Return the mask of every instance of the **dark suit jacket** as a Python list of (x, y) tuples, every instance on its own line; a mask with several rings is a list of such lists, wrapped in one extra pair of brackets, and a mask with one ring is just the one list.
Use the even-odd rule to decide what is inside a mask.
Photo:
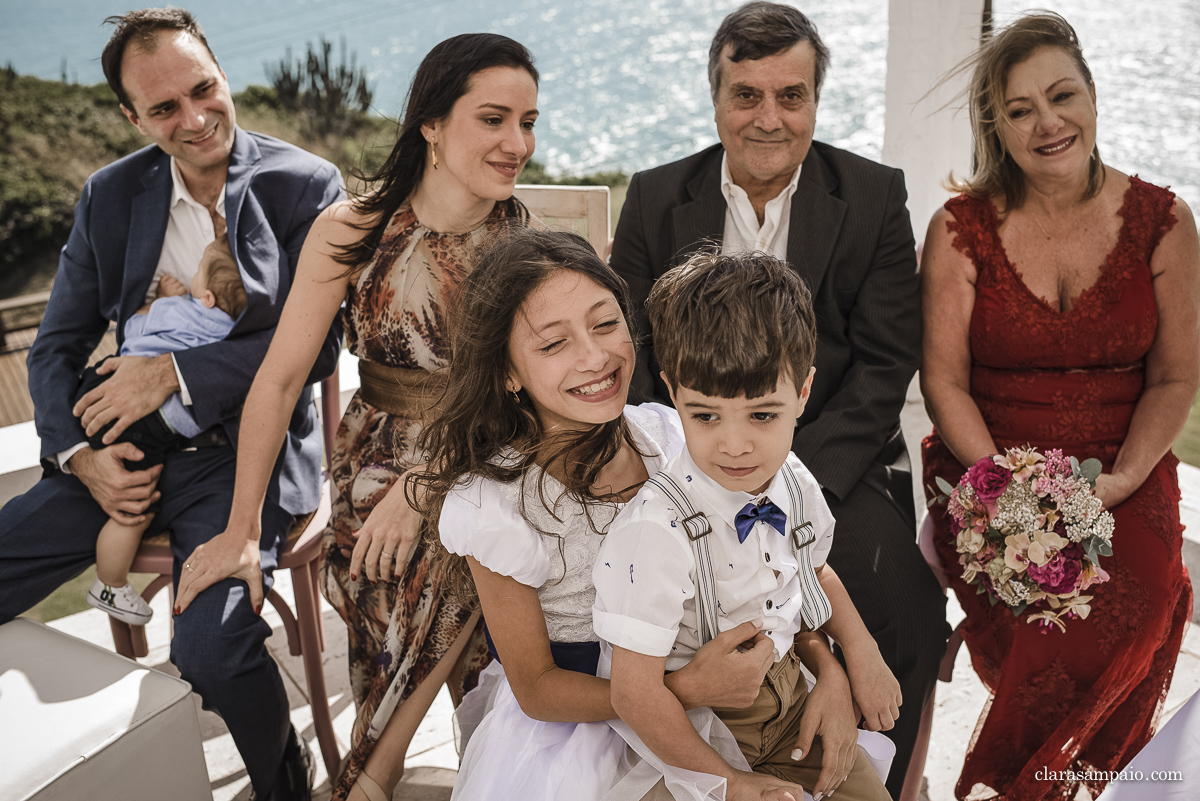
[[(169, 157), (154, 144), (98, 170), (85, 185), (42, 324), (28, 357), (29, 381), (43, 464), (55, 470), (52, 456), (86, 439), (78, 419), (71, 412), (73, 395), (82, 369), (112, 320), (117, 323), (118, 338), (122, 338), (126, 320), (142, 305), (159, 259), (168, 222), (172, 183)], [(194, 404), (192, 410), (202, 430), (220, 424), (235, 444), (242, 403), (267, 349), (291, 284), (301, 247), (316, 214), (344, 195), (339, 171), (332, 164), (282, 141), (237, 129), (226, 182), (227, 232), (246, 288), (247, 307), (225, 340), (174, 354)], [(293, 414), (267, 495), (292, 514), (309, 512), (319, 504), (321, 436), (310, 388), (305, 389)], [(340, 322), (330, 330), (310, 381), (332, 374), (340, 348)]]
[[(827, 491), (842, 500), (856, 483), (864, 480), (895, 500), (902, 510), (912, 510), (911, 469), (898, 423), (907, 388), (919, 364), (921, 333), (917, 264), (902, 172), (815, 141), (804, 163), (792, 201), (788, 238), (788, 260), (811, 287), (818, 326), (816, 370), (811, 397), (795, 433), (793, 448)], [(669, 402), (654, 356), (644, 305), (655, 279), (709, 242), (721, 241), (727, 206), (720, 189), (723, 149), (719, 144), (690, 157), (633, 176), (612, 246), (611, 265), (629, 282), (638, 328), (645, 341), (631, 385), (631, 400)]]

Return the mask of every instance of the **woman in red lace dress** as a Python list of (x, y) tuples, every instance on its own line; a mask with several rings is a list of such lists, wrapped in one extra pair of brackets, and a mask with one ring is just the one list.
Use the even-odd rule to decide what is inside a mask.
[(1119, 769), (1148, 741), (1167, 691), (1193, 598), (1182, 560), (1176, 461), (1169, 447), (1182, 428), (1200, 380), (1197, 315), (1198, 240), (1191, 212), (1174, 194), (1104, 166), (1096, 149), (1096, 91), (1072, 28), (1055, 14), (1024, 17), (989, 41), (977, 56), (969, 95), (977, 170), (930, 223), (922, 267), (925, 329), (922, 389), (936, 429), (923, 443), (925, 485), (939, 476), (954, 484), (977, 459), (1025, 443), (1104, 464), (1095, 490), (1116, 519), (1112, 556), (1101, 560), (1112, 580), (1095, 587), (1090, 617), (1068, 621), (1065, 633), (1026, 622), (959, 579), (954, 535), (944, 506), (932, 508), (938, 551), (967, 617), (962, 631), (976, 670), (993, 695), (976, 728), (955, 794), (1010, 799), (1074, 799), (1081, 783), (1095, 796), (1105, 782), (1067, 773)]

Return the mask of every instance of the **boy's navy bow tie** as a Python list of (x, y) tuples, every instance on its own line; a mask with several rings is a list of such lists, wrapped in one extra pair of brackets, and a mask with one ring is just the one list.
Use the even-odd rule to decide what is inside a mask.
[(786, 535), (786, 514), (776, 505), (768, 500), (761, 505), (749, 503), (739, 511), (735, 517), (735, 527), (740, 544), (744, 542), (756, 522), (760, 520), (772, 526), (782, 535)]

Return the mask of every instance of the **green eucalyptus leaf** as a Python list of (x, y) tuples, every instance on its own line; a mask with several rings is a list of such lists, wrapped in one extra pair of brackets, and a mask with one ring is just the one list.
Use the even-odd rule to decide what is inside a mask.
[(939, 488), (948, 496), (954, 491), (955, 487), (952, 485), (941, 476), (936, 477), (936, 482)]
[(1094, 488), (1096, 480), (1102, 471), (1102, 466), (1099, 460), (1094, 458), (1090, 458), (1081, 463), (1080, 468), (1082, 475)]
[(1111, 543), (1102, 541), (1098, 550), (1100, 555), (1105, 556), (1112, 556), (1113, 552), (1111, 545)]
[(1027, 606), (1027, 602), (1023, 602), (1017, 606), (1012, 608), (1012, 610), (1014, 617), (1018, 617), (1026, 610)]
[(1080, 477), (1081, 471), (1081, 466), (1079, 462), (1076, 457), (1072, 456), (1070, 458), (1070, 462), (1072, 473), (1074, 477)]
[(988, 598), (991, 606), (995, 606), (998, 602), (998, 597), (993, 594), (989, 594)]

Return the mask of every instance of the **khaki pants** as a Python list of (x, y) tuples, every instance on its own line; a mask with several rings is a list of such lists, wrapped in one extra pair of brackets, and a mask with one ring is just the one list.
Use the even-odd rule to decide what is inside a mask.
[[(755, 702), (747, 709), (724, 709), (714, 710), (731, 731), (754, 772), (769, 774), (800, 785), (811, 793), (819, 777), (823, 752), (821, 738), (815, 738), (809, 751), (801, 761), (793, 761), (790, 756), (796, 746), (801, 715), (808, 691), (797, 655), (793, 649), (769, 670)], [(870, 763), (860, 751), (849, 777), (835, 789), (837, 801), (890, 801), (890, 797)]]
[[(755, 702), (747, 709), (714, 709), (715, 714), (728, 726), (753, 772), (768, 774), (799, 785), (811, 793), (820, 775), (823, 750), (820, 738), (815, 738), (809, 751), (801, 761), (793, 761), (790, 756), (796, 746), (801, 715), (808, 691), (798, 658), (793, 649), (768, 671)], [(838, 801), (891, 801), (889, 794), (868, 760), (860, 751), (850, 775), (834, 792)], [(672, 796), (661, 779), (641, 801), (672, 801)]]

